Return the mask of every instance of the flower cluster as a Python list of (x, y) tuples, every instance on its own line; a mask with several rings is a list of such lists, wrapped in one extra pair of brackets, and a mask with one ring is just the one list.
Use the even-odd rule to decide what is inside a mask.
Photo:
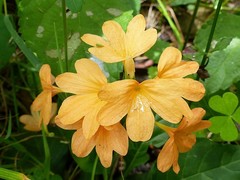
[[(114, 21), (108, 21), (103, 24), (102, 29), (104, 37), (90, 34), (86, 34), (82, 36), (82, 40), (91, 46), (88, 51), (96, 57), (107, 63), (122, 62), (124, 66), (125, 79), (109, 83), (103, 72), (96, 63), (88, 59), (81, 59), (76, 61), (75, 65), (76, 73), (68, 72), (58, 75), (54, 81), (50, 72), (50, 67), (47, 65), (41, 66), (40, 75), (43, 91), (33, 102), (32, 109), (35, 112), (40, 112), (37, 117), (33, 114), (33, 118), (26, 114), (20, 118), (20, 121), (26, 124), (25, 128), (29, 130), (34, 130), (39, 129), (41, 123), (47, 125), (51, 117), (52, 105), (51, 97), (60, 92), (72, 93), (62, 103), (55, 118), (55, 123), (61, 128), (75, 131), (73, 135), (71, 145), (73, 153), (79, 157), (85, 157), (95, 148), (101, 162), (104, 167), (110, 167), (112, 160), (112, 153), (114, 151), (123, 156), (127, 154), (128, 150), (128, 138), (135, 142), (142, 141), (148, 141), (152, 136), (155, 124), (169, 135), (169, 139), (164, 146), (158, 157), (157, 166), (160, 171), (165, 172), (172, 166), (175, 172), (179, 173), (178, 157), (180, 153), (189, 151), (195, 143), (196, 138), (193, 132), (209, 127), (210, 123), (207, 121), (202, 121), (205, 111), (199, 107), (191, 110), (186, 100), (193, 101), (199, 101), (204, 95), (205, 89), (201, 83), (185, 76), (196, 73), (199, 67), (198, 63), (193, 61), (183, 61), (181, 51), (173, 47), (166, 48), (161, 55), (158, 65), (158, 75), (153, 79), (148, 79), (140, 83), (134, 79), (135, 70), (134, 65), (134, 58), (144, 53), (152, 47), (157, 39), (157, 31), (154, 29), (145, 30), (146, 24), (144, 17), (141, 15), (136, 15), (129, 23), (125, 33), (120, 25)], [(180, 124), (177, 128), (168, 127), (156, 121), (154, 117), (154, 112), (169, 123)], [(126, 124), (121, 123), (124, 117), (126, 117)], [(57, 86), (53, 86), (53, 81)]]

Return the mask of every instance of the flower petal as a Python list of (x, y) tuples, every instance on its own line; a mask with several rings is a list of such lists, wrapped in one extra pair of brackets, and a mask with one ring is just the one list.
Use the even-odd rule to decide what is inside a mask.
[(104, 34), (107, 40), (111, 46), (116, 52), (118, 54), (123, 54), (123, 57), (125, 52), (126, 54), (125, 39), (125, 33), (120, 25), (116, 22), (112, 20), (105, 22), (102, 27), (103, 34)]
[(159, 72), (158, 74), (158, 78), (179, 78), (184, 77), (188, 75), (196, 73), (199, 68), (199, 64), (197, 62), (193, 61), (181, 61), (181, 62), (170, 69), (162, 73), (163, 72)]
[(102, 46), (106, 46), (107, 44), (107, 42), (101, 37), (96, 35), (90, 34), (84, 34), (81, 38), (81, 40), (90, 45), (95, 47), (99, 45)]
[(91, 60), (85, 58), (79, 59), (81, 60), (76, 61), (75, 66), (77, 73), (79, 74), (82, 81), (84, 80), (87, 83), (82, 85), (85, 86), (89, 86), (89, 89), (95, 87), (98, 91), (102, 86), (103, 85), (107, 83), (107, 80), (104, 74), (100, 68), (96, 63)]
[(56, 119), (55, 120), (55, 124), (61, 128), (67, 130), (77, 130), (81, 128), (82, 128), (82, 121), (83, 119), (80, 120), (72, 124), (65, 125), (61, 123), (60, 119), (58, 118)]
[(43, 87), (43, 90), (46, 86), (47, 87), (53, 83), (52, 81), (53, 79), (51, 78), (53, 78), (51, 74), (51, 69), (49, 65), (47, 64), (43, 64), (45, 65), (42, 65), (41, 69), (40, 67), (39, 75), (42, 87)]
[(94, 95), (77, 95), (71, 96), (64, 100), (60, 108), (57, 116), (56, 117), (62, 124), (67, 125), (72, 124), (78, 121), (90, 111), (91, 111), (92, 106), (94, 106), (98, 101), (97, 97), (93, 94)]
[(176, 48), (172, 47), (167, 47), (162, 53), (159, 60), (158, 67), (158, 75), (160, 78), (162, 73), (163, 74), (170, 69), (181, 62), (182, 56), (181, 52)]
[(118, 54), (114, 48), (102, 38), (102, 37), (90, 34), (86, 34), (81, 37), (81, 38), (83, 41), (92, 46), (95, 46), (90, 48), (89, 47), (88, 51), (99, 59), (105, 62), (111, 63), (116, 62), (123, 61), (124, 59), (124, 58), (123, 54)]
[(174, 138), (170, 138), (165, 144), (163, 148), (158, 156), (157, 161), (157, 167), (161, 172), (165, 172), (169, 170), (172, 167), (170, 166), (174, 166), (174, 169), (175, 173), (178, 173), (180, 169), (178, 163), (178, 158), (179, 154), (177, 148), (177, 147), (174, 143)]
[(153, 114), (150, 108), (148, 100), (143, 96), (139, 95), (138, 95), (135, 100), (132, 106), (130, 111), (127, 116), (126, 123), (127, 131), (130, 139), (135, 142), (142, 141), (146, 141), (150, 139), (152, 135), (154, 126), (154, 122), (155, 122)]
[[(68, 93), (77, 94), (84, 93), (84, 91), (82, 90), (84, 87), (83, 83), (81, 82), (81, 78), (79, 74), (74, 73), (70, 73), (69, 72), (61, 74), (56, 77), (56, 83), (60, 88), (63, 91)], [(86, 88), (86, 92), (88, 92), (88, 90), (90, 89)]]
[(162, 95), (164, 94), (167, 96), (178, 97), (182, 97), (188, 100), (195, 101), (199, 101), (203, 97), (205, 93), (205, 89), (203, 85), (203, 84), (198, 81), (188, 78), (178, 78), (176, 79), (152, 79), (142, 83), (143, 84), (147, 85), (149, 88), (150, 89), (158, 89)]
[(140, 14), (136, 16), (129, 22), (127, 29), (126, 36), (126, 44), (128, 53), (133, 58), (140, 55), (144, 53), (148, 50), (153, 46), (157, 39), (157, 30), (152, 28), (145, 31), (146, 26), (146, 22), (144, 16)]
[(47, 92), (49, 93), (46, 93), (46, 96), (44, 104), (42, 107), (41, 111), (40, 112), (41, 117), (42, 115), (43, 120), (43, 124), (48, 125), (50, 121), (52, 112), (52, 97), (51, 92)]
[(43, 91), (36, 97), (31, 106), (33, 112), (34, 111), (38, 111), (42, 110), (43, 106), (45, 105), (46, 101), (49, 101), (46, 99), (49, 99), (49, 93), (51, 96), (51, 92), (46, 90), (44, 91)]
[(39, 114), (38, 113), (39, 118), (35, 119), (37, 118), (33, 118), (33, 116), (29, 115), (24, 115), (20, 116), (19, 120), (20, 120), (21, 123), (25, 124), (24, 129), (28, 130), (29, 131), (36, 131), (36, 132), (41, 130), (41, 122)]
[(91, 152), (94, 147), (96, 143), (95, 144), (95, 139), (93, 138), (89, 139), (85, 139), (85, 137), (83, 135), (82, 129), (77, 130), (73, 135), (72, 138), (72, 143), (71, 145), (73, 154), (74, 154), (79, 157), (85, 157)]
[(177, 91), (172, 91), (169, 87), (170, 80), (159, 80), (153, 79), (155, 80), (147, 80), (141, 83), (140, 85), (141, 93), (149, 100), (151, 108), (160, 116), (164, 119), (168, 121), (173, 123), (177, 123), (181, 120), (183, 115), (187, 117), (191, 117), (192, 113), (187, 103), (183, 100), (181, 96), (179, 96)]
[(96, 105), (92, 106), (92, 110), (84, 117), (83, 124), (82, 129), (83, 127), (83, 134), (87, 140), (88, 139), (91, 138), (97, 131), (100, 125), (97, 119), (97, 117), (99, 110), (103, 107), (101, 106), (105, 105), (105, 102), (101, 101), (99, 101)]
[(126, 131), (124, 127), (119, 123), (118, 123), (114, 125), (113, 126), (110, 131), (109, 129), (108, 132), (110, 134), (109, 139), (109, 143), (110, 141), (113, 150), (119, 154), (123, 156), (125, 156), (127, 154), (128, 150), (128, 136)]
[(102, 90), (98, 93), (100, 99), (108, 102), (100, 111), (98, 116), (99, 118), (99, 123), (104, 126), (107, 126), (112, 125), (118, 122), (126, 115), (130, 108), (135, 95), (135, 88), (138, 87), (138, 82), (134, 80), (124, 80), (120, 81), (117, 81), (113, 83), (108, 84), (102, 88)]
[(96, 151), (100, 159), (102, 165), (106, 168), (110, 167), (111, 166), (113, 150), (111, 146), (111, 141), (108, 140), (116, 137), (109, 137), (111, 136), (109, 132), (105, 129), (103, 128), (105, 127), (100, 127), (97, 134), (96, 135)]

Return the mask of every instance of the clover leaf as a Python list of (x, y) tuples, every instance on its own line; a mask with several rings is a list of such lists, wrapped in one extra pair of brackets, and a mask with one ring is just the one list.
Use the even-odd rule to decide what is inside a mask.
[(240, 123), (240, 107), (238, 107), (238, 100), (237, 96), (233, 93), (229, 92), (225, 92), (222, 97), (218, 95), (216, 95), (210, 98), (209, 102), (209, 106), (215, 111), (222, 114), (217, 116), (212, 117), (209, 119), (212, 123), (211, 127), (209, 129), (211, 132), (216, 133), (220, 133), (220, 136), (223, 140), (228, 141), (232, 141), (237, 139), (238, 135), (238, 130), (235, 123)]

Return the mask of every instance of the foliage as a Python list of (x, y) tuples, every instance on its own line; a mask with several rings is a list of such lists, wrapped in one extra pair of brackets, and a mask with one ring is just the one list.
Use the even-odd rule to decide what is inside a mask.
[[(2, 0), (0, 4), (3, 10), (0, 15), (0, 74), (0, 144), (0, 178), (11, 179), (22, 179), (26, 177), (33, 179), (93, 179), (224, 179), (239, 179), (240, 174), (239, 167), (240, 159), (239, 138), (240, 110), (239, 102), (240, 92), (240, 40), (239, 7), (237, 1), (225, 1), (222, 6), (220, 14), (216, 16), (216, 7), (221, 0), (215, 2), (201, 1), (199, 10), (206, 10), (205, 14), (200, 14), (193, 15), (193, 8), (199, 0), (161, 1), (163, 6), (171, 12), (163, 15), (157, 1), (149, 1), (145, 3), (139, 0), (43, 0), (21, 0), (13, 2)], [(153, 47), (144, 54), (152, 64), (148, 68), (144, 66), (145, 74), (141, 77), (155, 78), (157, 74), (157, 65), (164, 48), (171, 46), (182, 46), (176, 39), (182, 37), (186, 38), (189, 34), (182, 33), (187, 31), (189, 27), (181, 27), (181, 19), (185, 18), (183, 14), (190, 14), (193, 19), (192, 29), (193, 37), (188, 40), (188, 47), (182, 49), (184, 60), (198, 62), (200, 66), (197, 76), (192, 75), (187, 77), (197, 80), (203, 84), (206, 90), (205, 95), (201, 101), (189, 103), (191, 108), (202, 107), (207, 111), (204, 119), (208, 119), (213, 124), (207, 130), (196, 133), (197, 139), (195, 146), (188, 152), (180, 154), (179, 163), (181, 169), (178, 175), (171, 170), (162, 174), (157, 168), (157, 157), (169, 137), (166, 133), (156, 127), (150, 140), (146, 142), (136, 142), (130, 141), (127, 155), (123, 157), (114, 152), (112, 166), (108, 168), (104, 168), (98, 159), (95, 149), (87, 157), (79, 158), (71, 152), (71, 139), (74, 132), (61, 129), (53, 123), (48, 124), (48, 130), (43, 127), (42, 132), (29, 132), (25, 130), (19, 120), (21, 114), (30, 114), (30, 106), (41, 90), (41, 80), (38, 75), (41, 64), (49, 64), (54, 76), (67, 72), (75, 72), (74, 62), (82, 58), (90, 58), (99, 64), (110, 83), (122, 79), (124, 68), (122, 62), (112, 63), (105, 63), (93, 56), (88, 51), (89, 46), (80, 39), (84, 34), (89, 33), (103, 36), (102, 26), (105, 21), (112, 20), (118, 22), (125, 32), (132, 18), (139, 13), (145, 14), (149, 28), (153, 26), (158, 30), (159, 36)], [(52, 99), (60, 105), (70, 94), (64, 93)], [(217, 24), (211, 41), (209, 38), (216, 19)], [(153, 20), (154, 15), (158, 16), (156, 25), (152, 25), (149, 19)], [(204, 78), (199, 75), (203, 71), (210, 77)], [(211, 42), (210, 50), (206, 53), (206, 45)], [(202, 63), (205, 55), (208, 63)], [(176, 29), (169, 25), (169, 20), (173, 24)], [(157, 121), (162, 122), (161, 118), (156, 116)], [(201, 16), (204, 17), (200, 23)], [(124, 120), (122, 125), (126, 126)], [(193, 29), (198, 29), (194, 33)]]

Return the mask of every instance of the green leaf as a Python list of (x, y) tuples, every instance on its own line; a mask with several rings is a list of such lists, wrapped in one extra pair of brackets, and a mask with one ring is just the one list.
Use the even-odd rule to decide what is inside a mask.
[(217, 112), (227, 115), (232, 115), (236, 108), (237, 108), (238, 104), (238, 99), (236, 95), (230, 92), (227, 92), (223, 94), (223, 97), (216, 95), (210, 98), (209, 102), (209, 106), (214, 110)]
[[(42, 63), (47, 63), (51, 65), (53, 74), (55, 75), (61, 73), (60, 66), (59, 64), (64, 62), (64, 38), (63, 27), (62, 4), (60, 0), (41, 0), (43, 1), (34, 0), (30, 1), (26, 0), (22, 0), (19, 4), (19, 26), (20, 26), (19, 30), (28, 47), (41, 59)], [(66, 12), (67, 22), (68, 51), (69, 71), (75, 71), (74, 64), (76, 60), (90, 55), (87, 51), (87, 45), (80, 40), (80, 37), (85, 33), (89, 33), (102, 35), (102, 31), (101, 28), (103, 23), (108, 20), (116, 18), (125, 12), (133, 10), (134, 14), (138, 13), (140, 6), (140, 0), (135, 0), (131, 1), (125, 0), (117, 0), (119, 1), (111, 0), (107, 1), (103, 0), (92, 0), (90, 1), (85, 1), (80, 12), (74, 13), (71, 11)]]
[(125, 12), (120, 16), (113, 19), (120, 24), (124, 31), (126, 31), (127, 27), (128, 24), (133, 17), (133, 11), (131, 10), (126, 12)]
[[(94, 164), (95, 159), (97, 155), (95, 151), (93, 151), (87, 156), (83, 158), (79, 157), (78, 157), (73, 154), (72, 155), (73, 158), (78, 165), (81, 170), (88, 173), (92, 173), (92, 169)], [(104, 170), (104, 168), (99, 161), (97, 165), (96, 172), (94, 173), (98, 174), (102, 174)]]
[(80, 11), (85, 0), (65, 0), (66, 2), (67, 7), (74, 13), (76, 13)]
[[(223, 12), (219, 15), (215, 30), (212, 43), (213, 47), (221, 38), (226, 37), (224, 38), (229, 37), (231, 38), (236, 37), (240, 38), (240, 30), (239, 32), (240, 27), (240, 23), (236, 23), (236, 22), (240, 22), (240, 16), (228, 13)], [(204, 52), (204, 50), (205, 50), (208, 38), (207, 38), (209, 35), (213, 20), (209, 20), (203, 25), (196, 35), (194, 41), (195, 47), (200, 51)]]
[(187, 180), (202, 180), (219, 179), (223, 180), (228, 179), (235, 180), (239, 179), (240, 175), (240, 168), (239, 170), (240, 162), (240, 147), (236, 145), (224, 144), (218, 144), (205, 139), (197, 139), (197, 142), (193, 149), (187, 153), (181, 154), (179, 160), (180, 170), (179, 174), (176, 174), (171, 170), (165, 173), (161, 173), (157, 169), (155, 164), (145, 179), (151, 179), (178, 180), (182, 179)]
[(231, 118), (232, 117), (226, 116), (215, 116), (209, 119), (212, 123), (211, 127), (208, 129), (212, 132), (217, 134), (220, 133), (220, 136), (223, 140), (227, 141), (231, 141), (236, 140), (238, 136), (238, 132), (236, 127)]
[(149, 155), (147, 154), (148, 146), (149, 146), (148, 143), (135, 143), (130, 141), (130, 142), (129, 148), (127, 156), (124, 157), (124, 159), (126, 162), (126, 168), (124, 172), (124, 176), (127, 176), (133, 169), (134, 168), (145, 163), (149, 160)]
[(120, 80), (120, 76), (123, 71), (123, 66), (122, 62), (117, 62), (119, 63), (104, 63), (104, 70), (109, 73), (108, 80), (108, 82), (113, 82), (119, 80)]
[(158, 39), (156, 42), (145, 54), (148, 58), (153, 60), (155, 64), (156, 63), (157, 64), (159, 60), (160, 56), (165, 48), (169, 46), (169, 43)]
[(240, 107), (237, 108), (237, 109), (232, 116), (232, 117), (236, 122), (240, 124)]
[(0, 69), (1, 69), (9, 62), (10, 58), (15, 50), (15, 46), (12, 44), (11, 43), (11, 36), (6, 27), (4, 23), (4, 17), (1, 13), (0, 15), (0, 30), (1, 28), (0, 35), (0, 63)]
[(209, 57), (209, 62), (206, 68), (210, 76), (210, 77), (205, 80), (204, 84), (206, 88), (207, 94), (211, 94), (221, 89), (224, 90), (231, 86), (234, 82), (236, 82), (240, 80), (240, 72), (239, 74), (240, 63), (239, 59), (240, 55), (240, 38), (233, 38), (229, 45), (224, 49), (218, 51), (214, 51)]

